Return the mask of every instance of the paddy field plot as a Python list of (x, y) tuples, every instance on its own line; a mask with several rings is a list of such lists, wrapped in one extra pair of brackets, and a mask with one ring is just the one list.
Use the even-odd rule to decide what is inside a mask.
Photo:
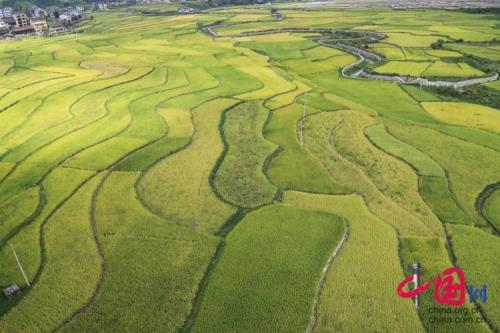
[(403, 61), (399, 62), (395, 61), (390, 61), (390, 62), (381, 66), (376, 68), (376, 71), (382, 73), (391, 73), (403, 75), (415, 76), (419, 76), (432, 64), (428, 62), (419, 62)]
[[(473, 321), (480, 320), (480, 316), (476, 313), (472, 313), (475, 305), (465, 304), (461, 313), (451, 313), (449, 315), (441, 311), (446, 311), (447, 306), (437, 304), (434, 299), (432, 293), (426, 293), (421, 295), (420, 302), (421, 307), (419, 312), (423, 327), (428, 331), (439, 332), (488, 332), (488, 327), (484, 324), (467, 323)], [(403, 262), (414, 262), (418, 260), (428, 269), (423, 275), (422, 281), (428, 281), (448, 267), (452, 266), (446, 248), (444, 241), (440, 238), (428, 237), (409, 237), (407, 238), (402, 238), (400, 244), (401, 258)], [(458, 321), (462, 320), (465, 322), (460, 325), (453, 324), (453, 321)], [(447, 322), (450, 316), (452, 323)]]
[(437, 36), (427, 35), (421, 35), (409, 33), (405, 33), (391, 32), (392, 33), (387, 33), (388, 37), (385, 41), (403, 47), (428, 47), (434, 42), (435, 42), (442, 37)]
[(265, 140), (262, 134), (264, 124), (269, 116), (269, 111), (262, 106), (255, 102), (248, 102), (234, 107), (223, 114), (222, 132), (225, 140), (226, 150), (222, 161), (214, 176), (213, 184), (219, 194), (226, 200), (239, 207), (257, 207), (271, 202), (276, 194), (277, 189), (266, 177), (264, 173), (264, 165), (267, 158), (276, 148), (273, 144)]
[(498, 53), (498, 49), (493, 49), (485, 45), (454, 44), (450, 44), (447, 48), (460, 52), (464, 54), (467, 54), (482, 58), (489, 59), (497, 61), (500, 60), (500, 56)]
[[(183, 319), (189, 312), (194, 288), (199, 282), (215, 248), (216, 239), (178, 226), (174, 223), (165, 221), (147, 211), (137, 200), (133, 184), (139, 175), (137, 172), (116, 172), (109, 175), (99, 191), (96, 204), (95, 218), (97, 237), (103, 249), (106, 260), (107, 278), (103, 281), (100, 292), (85, 313), (69, 325), (66, 331), (73, 332), (109, 330), (117, 332), (126, 329), (155, 331), (159, 326), (171, 331), (182, 325)], [(171, 319), (166, 323), (161, 319), (165, 315)], [(138, 282), (143, 286), (139, 289), (135, 288)], [(123, 279), (125, 275), (132, 278)], [(158, 295), (160, 289), (164, 291)]]
[(416, 101), (419, 102), (426, 102), (439, 101), (440, 99), (438, 96), (431, 93), (423, 90), (418, 87), (410, 85), (404, 85), (400, 88), (404, 91), (412, 98)]
[(462, 54), (457, 52), (446, 50), (441, 50), (434, 49), (426, 51), (426, 53), (432, 56), (443, 58), (443, 57), (450, 58), (458, 58), (462, 57)]
[(427, 112), (437, 119), (452, 124), (479, 128), (485, 130), (498, 133), (500, 132), (500, 113), (495, 109), (489, 107), (467, 103), (435, 102), (425, 102), (422, 105)]
[(377, 43), (370, 46), (371, 50), (375, 51), (375, 52), (384, 56), (388, 59), (391, 60), (405, 60), (406, 58), (404, 53), (402, 49), (394, 45), (378, 43)]
[(402, 159), (406, 162), (414, 167), (418, 171), (419, 175), (424, 175), (438, 177), (444, 177), (445, 175), (443, 169), (434, 161), (428, 156), (414, 147), (407, 144), (395, 138), (388, 133), (387, 132), (383, 124), (375, 124), (368, 127), (366, 127), (364, 131), (370, 141), (374, 143), (376, 146), (394, 156)]
[[(280, 332), (303, 331), (308, 327), (311, 308), (323, 267), (326, 263), (328, 257), (335, 248), (343, 235), (345, 225), (341, 218), (329, 213), (278, 205), (262, 208), (246, 216), (233, 230), (226, 240), (223, 253), (208, 282), (193, 332), (243, 331)], [(288, 289), (292, 287), (295, 292), (289, 294)]]
[[(437, 10), (393, 10), (385, 8), (341, 8), (336, 4), (306, 10), (292, 3), (274, 5), (285, 19), (272, 20), (269, 6), (222, 6), (186, 15), (177, 14), (179, 3), (134, 5), (92, 12), (93, 18), (74, 25), (79, 34), (0, 41), (0, 290), (14, 282), (23, 289), (12, 301), (0, 296), (0, 332), (288, 332), (496, 332), (499, 322), (498, 250), (500, 159), (500, 111), (495, 106), (496, 81), (466, 91), (488, 92), (488, 106), (482, 104), (484, 95), (467, 102), (438, 90), (368, 79), (343, 77), (340, 70), (358, 60), (355, 55), (317, 43), (331, 35), (311, 30), (374, 30), (388, 36), (366, 46), (386, 58), (376, 72), (446, 80), (485, 76), (484, 64), (492, 66), (498, 62), (498, 16), (490, 12), (477, 13)], [(489, 302), (480, 305), (482, 314), (468, 314), (464, 319), (485, 319), (485, 323), (456, 325), (432, 322), (429, 316), (416, 311), (411, 300), (397, 297), (396, 286), (408, 273), (404, 267), (420, 259), (427, 279), (449, 266), (459, 266), (472, 284), (488, 284)], [(423, 296), (422, 309), (431, 309), (435, 304), (431, 294)], [(15, 249), (30, 286), (19, 269), (11, 247)], [(201, 31), (211, 25), (215, 37)], [(437, 40), (444, 40), (443, 47), (435, 50)]]
[[(300, 190), (308, 192), (333, 193), (349, 192), (349, 190), (340, 186), (330, 177), (328, 173), (317, 160), (301, 147), (300, 140), (300, 134), (297, 135), (302, 125), (303, 105), (297, 104), (276, 110), (271, 114), (269, 122), (265, 130), (265, 136), (272, 142), (278, 145), (278, 153), (270, 160), (267, 170), (267, 175), (272, 183), (283, 189)], [(309, 115), (316, 111), (309, 110)]]
[(422, 46), (420, 47), (412, 47), (404, 48), (402, 49), (405, 55), (406, 60), (411, 61), (431, 61), (438, 60), (437, 58), (433, 56), (426, 52), (431, 48)]
[[(436, 130), (419, 127), (407, 127), (403, 130), (398, 126), (391, 124), (389, 127), (390, 132), (403, 141), (414, 146), (419, 149), (424, 151), (447, 171), (447, 175), (451, 192), (458, 203), (473, 219), (478, 226), (484, 226), (486, 223), (479, 215), (476, 209), (475, 204), (477, 197), (485, 187), (493, 183), (497, 182), (497, 169), (495, 166), (500, 158), (499, 154), (492, 150), (477, 144), (472, 143), (447, 135)], [(414, 133), (418, 129), (419, 134)]]
[[(91, 296), (101, 273), (100, 260), (97, 247), (93, 240), (91, 224), (90, 208), (93, 192), (102, 174), (91, 181), (85, 186), (55, 214), (51, 218), (43, 232), (46, 249), (43, 271), (40, 280), (23, 301), (5, 315), (0, 321), (3, 328), (9, 331), (20, 329), (19, 323), (23, 323), (22, 330), (30, 331), (37, 330), (47, 330), (56, 326), (70, 315)], [(72, 221), (71, 228), (66, 229), (66, 221)], [(74, 260), (78, 260), (79, 265), (74, 265)], [(56, 293), (51, 292), (57, 288), (60, 292)]]
[(493, 327), (499, 327), (498, 319), (499, 315), (498, 308), (498, 301), (494, 298), (500, 291), (500, 287), (497, 279), (490, 277), (497, 276), (499, 268), (497, 264), (497, 259), (494, 253), (498, 250), (500, 243), (498, 237), (469, 226), (454, 225), (450, 227), (450, 233), (455, 240), (453, 244), (456, 247), (457, 259), (458, 264), (468, 273), (468, 280), (471, 284), (479, 287), (484, 285), (488, 285), (489, 293), (489, 302), (480, 305), (487, 314), (487, 318), (491, 320)]
[[(397, 299), (397, 295), (392, 295), (393, 284), (403, 275), (398, 256), (394, 253), (389, 256), (391, 249), (397, 248), (397, 238), (393, 229), (373, 215), (365, 205), (362, 198), (356, 195), (338, 196), (315, 195), (296, 192), (286, 192), (284, 204), (332, 213), (343, 217), (346, 221), (348, 232), (348, 239), (338, 257), (334, 259), (332, 266), (326, 277), (326, 283), (321, 295), (317, 326), (318, 331), (337, 331), (346, 332), (372, 330), (404, 331), (409, 330), (420, 332), (421, 327), (417, 316), (409, 304)], [(371, 273), (371, 284), (360, 279), (354, 277), (361, 275), (365, 267), (372, 266), (375, 261), (378, 271)], [(393, 313), (405, 313), (405, 319), (396, 317)], [(381, 305), (375, 308), (371, 306), (372, 302), (376, 302)], [(393, 282), (386, 278), (392, 276)], [(354, 307), (358, 311), (351, 311)]]
[(440, 61), (436, 61), (426, 69), (423, 75), (437, 77), (441, 76), (446, 77), (455, 77), (466, 76), (464, 77), (473, 76), (480, 76), (485, 74), (477, 69), (476, 69), (465, 63), (449, 63)]
[[(381, 190), (389, 187), (388, 183), (382, 189), (377, 186), (372, 178), (363, 170), (362, 165), (358, 165), (355, 161), (342, 154), (333, 144), (332, 137), (338, 129), (341, 129), (342, 119), (339, 113), (321, 113), (321, 114), (310, 116), (306, 124), (305, 139), (307, 149), (325, 165), (330, 175), (336, 183), (349, 189), (354, 192), (358, 192), (363, 193), (366, 198), (369, 209), (382, 218), (387, 220), (402, 234), (410, 233), (411, 234), (427, 235), (434, 233), (424, 223), (424, 222), (402, 207)], [(389, 156), (383, 157), (388, 161), (390, 160)], [(433, 221), (434, 227), (438, 227)]]
[[(174, 220), (179, 224), (194, 227), (192, 228), (215, 232), (234, 211), (234, 208), (218, 199), (210, 187), (210, 176), (215, 163), (224, 149), (224, 145), (218, 129), (223, 110), (236, 104), (235, 100), (220, 99), (206, 103), (193, 111), (194, 125), (196, 129), (190, 144), (176, 154), (161, 160), (151, 168), (147, 172), (138, 184), (139, 193), (148, 207), (162, 217)], [(190, 200), (184, 201), (174, 200), (180, 196), (190, 197)], [(193, 159), (198, 163), (192, 163)], [(164, 199), (170, 196), (170, 200)]]

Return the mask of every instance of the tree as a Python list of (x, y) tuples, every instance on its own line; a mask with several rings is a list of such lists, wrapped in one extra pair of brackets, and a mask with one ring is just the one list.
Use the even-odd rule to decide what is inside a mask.
[(435, 42), (431, 44), (431, 48), (433, 49), (437, 49), (442, 48), (444, 41), (442, 40), (437, 41), (439, 42)]

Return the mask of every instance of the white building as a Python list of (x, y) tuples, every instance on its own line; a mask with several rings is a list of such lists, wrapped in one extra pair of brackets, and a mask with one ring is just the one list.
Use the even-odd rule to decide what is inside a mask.
[(68, 11), (68, 15), (72, 18), (77, 18), (82, 15), (81, 14), (80, 12), (79, 12), (75, 9), (71, 9)]
[(78, 5), (76, 7), (75, 5), (75, 10), (77, 11), (79, 15), (83, 15), (85, 10), (84, 7), (85, 6)]
[(31, 27), (32, 25), (34, 29), (36, 34), (40, 36), (42, 36), (44, 33), (48, 28), (48, 27), (47, 23), (45, 19), (34, 19), (30, 20)]
[(190, 7), (182, 7), (177, 10), (178, 13), (191, 13), (195, 11), (196, 10)]
[(0, 31), (7, 30), (9, 26), (1, 19), (3, 18), (0, 18)]
[(2, 7), (4, 8), (0, 8), (0, 18), (7, 17), (12, 17), (12, 8), (8, 7)]
[(33, 17), (36, 18), (43, 18), (47, 16), (47, 12), (43, 9), (38, 7), (33, 10)]
[(59, 15), (59, 19), (63, 21), (69, 21), (71, 20), (71, 16), (69, 14), (63, 13)]

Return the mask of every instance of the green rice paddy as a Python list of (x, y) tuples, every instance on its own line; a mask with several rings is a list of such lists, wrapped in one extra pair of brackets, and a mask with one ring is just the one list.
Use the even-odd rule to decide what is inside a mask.
[[(455, 80), (486, 75), (470, 61), (472, 56), (490, 64), (498, 62), (498, 14), (436, 10), (340, 9), (334, 5), (304, 10), (290, 3), (276, 5), (285, 18), (273, 21), (268, 7), (219, 7), (189, 15), (176, 14), (179, 3), (119, 7), (109, 11), (98, 11), (75, 27), (79, 34), (0, 41), (0, 288), (16, 283), (23, 291), (11, 301), (0, 297), (0, 332), (372, 332), (496, 332), (500, 326), (500, 293), (498, 263), (500, 216), (500, 109), (444, 97), (433, 90), (389, 82), (342, 77), (341, 69), (357, 60), (353, 54), (317, 44), (318, 32), (285, 32), (271, 29), (309, 28), (375, 30), (388, 36), (367, 47), (385, 57), (377, 72)], [(450, 317), (473, 321), (463, 325), (443, 322), (450, 316), (440, 314), (441, 323), (434, 321), (428, 311), (437, 305), (430, 290), (423, 296), (419, 312), (410, 300), (397, 297), (396, 285), (410, 274), (405, 267), (418, 260), (422, 263), (426, 280), (450, 266), (459, 266), (471, 284), (488, 286), (488, 303), (478, 302), (480, 313), (467, 301), (460, 309), (471, 313)], [(214, 24), (219, 37), (209, 36), (198, 28)], [(15, 250), (30, 283), (29, 287), (19, 269), (11, 247)], [(430, 45), (439, 40), (446, 41), (440, 49)], [(484, 85), (494, 91), (498, 81)], [(267, 30), (266, 34), (237, 34)]]

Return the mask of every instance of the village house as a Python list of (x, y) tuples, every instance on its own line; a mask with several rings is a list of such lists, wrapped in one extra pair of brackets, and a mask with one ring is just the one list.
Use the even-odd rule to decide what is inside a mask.
[(182, 7), (177, 10), (178, 13), (191, 13), (195, 11), (195, 9), (190, 7)]
[(36, 8), (32, 10), (32, 17), (35, 18), (43, 18), (47, 16), (47, 12), (44, 9), (37, 7)]
[(15, 21), (13, 17), (12, 16), (10, 17), (3, 17), (2, 19), (5, 24), (9, 27), (14, 27), (15, 25)]
[(278, 12), (273, 12), (271, 15), (273, 19), (273, 20), (277, 21), (275, 20), (283, 20), (284, 18), (282, 14)]
[(107, 10), (108, 8), (108, 7), (107, 3), (97, 3), (98, 9), (101, 10)]
[[(86, 8), (82, 5), (76, 5), (74, 6), (62, 8), (54, 6), (44, 8), (34, 7), (27, 12), (18, 12), (12, 13), (11, 7), (0, 7), (0, 34), (1, 38), (10, 38), (27, 35), (35, 34), (39, 36), (59, 34), (66, 33), (71, 30), (67, 26), (72, 22), (78, 21), (83, 18)], [(46, 18), (50, 20), (51, 24), (47, 22)]]
[(71, 17), (70, 14), (66, 13), (61, 13), (59, 16), (59, 20), (64, 21), (71, 21)]
[(30, 25), (26, 25), (28, 26), (16, 27), (12, 28), (11, 32), (15, 35), (29, 35), (33, 33), (34, 32), (34, 28)]
[(79, 16), (83, 16), (84, 12), (85, 12), (85, 8), (83, 6), (79, 5), (77, 5), (76, 7), (75, 5), (75, 10)]
[(49, 35), (55, 35), (68, 32), (68, 30), (63, 24), (59, 22), (54, 22), (56, 23), (51, 23), (48, 27), (48, 31)]
[(31, 19), (30, 22), (31, 26), (34, 28), (35, 32), (38, 36), (40, 36), (44, 35), (45, 31), (47, 31), (48, 27), (47, 23), (45, 19)]
[(27, 16), (23, 13), (17, 13), (13, 15), (13, 19), (14, 17), (16, 27), (21, 28), (21, 27), (25, 27), (29, 25), (29, 21)]
[(1, 19), (0, 17), (0, 34), (3, 34), (7, 32), (9, 28), (9, 25), (4, 22), (2, 17)]
[(4, 8), (0, 8), (0, 18), (3, 18), (12, 17), (12, 8), (8, 7), (2, 7)]
[(56, 7), (50, 6), (52, 7), (47, 7), (46, 9), (47, 15), (47, 17), (51, 19), (55, 19), (56, 17), (55, 13), (58, 12), (58, 8)]
[(65, 14), (69, 15), (70, 19), (73, 20), (80, 18), (82, 15), (83, 14), (74, 8), (65, 8), (64, 13)]

